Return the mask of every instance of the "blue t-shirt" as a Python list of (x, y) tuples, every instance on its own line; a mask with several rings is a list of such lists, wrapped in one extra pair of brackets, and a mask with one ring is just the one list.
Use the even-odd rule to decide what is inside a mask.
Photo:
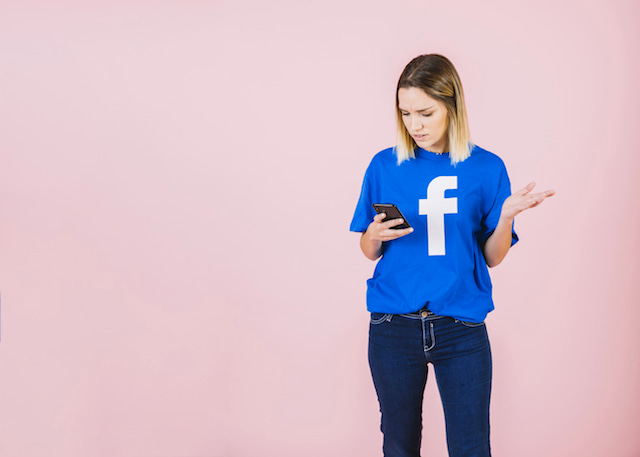
[[(349, 230), (357, 232), (365, 232), (376, 214), (372, 203), (394, 203), (415, 230), (408, 235), (382, 244), (382, 256), (377, 263), (373, 277), (367, 281), (367, 307), (370, 312), (398, 314), (414, 312), (426, 306), (435, 314), (473, 322), (482, 322), (494, 307), (491, 293), (492, 287), (487, 265), (481, 247), (497, 226), (504, 200), (511, 195), (510, 183), (503, 161), (497, 156), (475, 145), (469, 158), (452, 167), (448, 153), (436, 154), (420, 148), (415, 150), (416, 157), (399, 164), (392, 147), (375, 155), (366, 171), (360, 197)], [(519, 239), (513, 231), (512, 246)]]

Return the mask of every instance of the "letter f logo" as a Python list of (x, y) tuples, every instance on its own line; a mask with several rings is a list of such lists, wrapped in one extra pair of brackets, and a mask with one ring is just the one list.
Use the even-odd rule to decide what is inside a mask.
[(427, 199), (419, 199), (419, 215), (427, 215), (428, 255), (432, 256), (441, 255), (445, 255), (445, 239), (444, 214), (454, 214), (458, 212), (457, 205), (457, 198), (444, 198), (445, 191), (451, 189), (457, 189), (457, 176), (441, 176), (432, 180), (429, 184), (427, 190)]

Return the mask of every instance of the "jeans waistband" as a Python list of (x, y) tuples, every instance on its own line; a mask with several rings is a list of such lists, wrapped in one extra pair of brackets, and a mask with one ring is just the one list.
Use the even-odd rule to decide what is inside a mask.
[(447, 316), (442, 316), (434, 314), (434, 313), (427, 309), (423, 309), (412, 313), (399, 314), (399, 316), (405, 317), (405, 318), (421, 320), (423, 319), (430, 320), (445, 318)]

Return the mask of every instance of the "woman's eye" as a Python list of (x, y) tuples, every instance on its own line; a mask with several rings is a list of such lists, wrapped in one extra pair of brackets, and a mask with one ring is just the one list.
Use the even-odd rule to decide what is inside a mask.
[(430, 117), (432, 114), (433, 113), (423, 113), (423, 117)]
[(405, 117), (409, 115), (409, 113), (404, 112), (400, 113)]

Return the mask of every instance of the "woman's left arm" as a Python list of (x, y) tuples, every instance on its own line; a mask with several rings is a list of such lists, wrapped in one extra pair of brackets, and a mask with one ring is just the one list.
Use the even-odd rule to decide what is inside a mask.
[(531, 182), (524, 188), (514, 193), (504, 201), (499, 222), (495, 230), (484, 244), (483, 251), (486, 262), (489, 267), (494, 267), (502, 262), (512, 244), (512, 227), (515, 216), (527, 209), (535, 207), (539, 205), (548, 197), (555, 195), (555, 190), (549, 190), (535, 194), (529, 193), (535, 188), (535, 183)]

